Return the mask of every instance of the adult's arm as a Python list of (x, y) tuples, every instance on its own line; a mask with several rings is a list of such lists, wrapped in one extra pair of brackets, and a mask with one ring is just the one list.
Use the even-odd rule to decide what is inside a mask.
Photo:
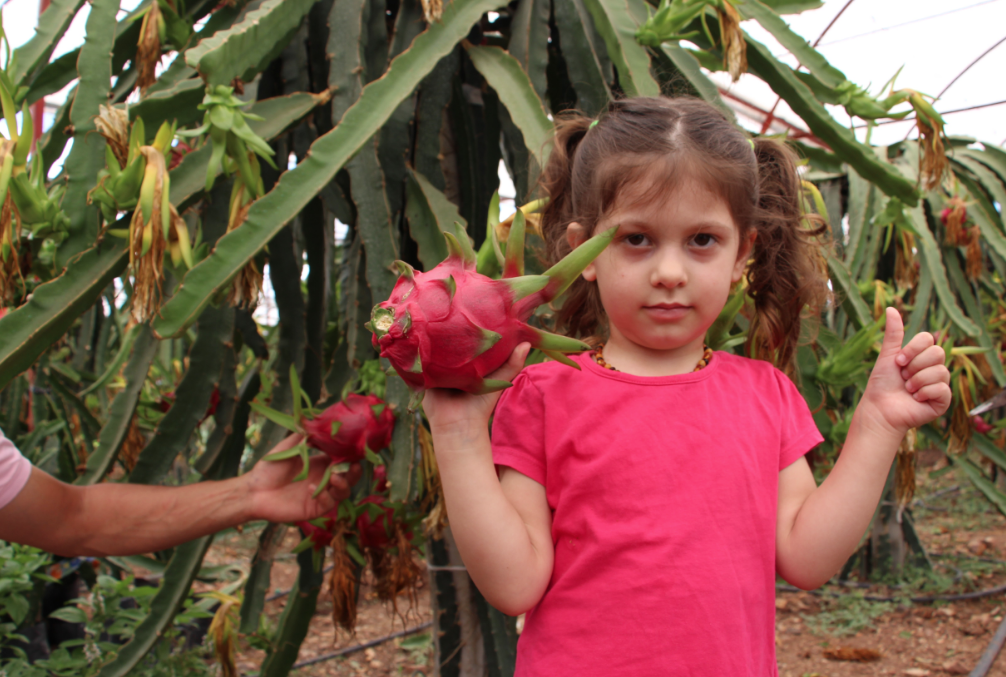
[[(313, 519), (330, 510), (349, 494), (349, 488), (361, 473), (358, 464), (345, 475), (331, 475), (328, 488), (316, 498), (311, 497), (322, 477), (328, 459), (312, 457), (308, 480), (292, 482), (302, 466), (298, 458), (274, 462), (259, 462), (246, 474), (224, 481), (205, 481), (179, 487), (150, 486), (108, 482), (89, 486), (77, 486), (64, 483), (33, 466), (28, 482), (16, 497), (0, 510), (0, 539), (34, 546), (59, 555), (125, 555), (157, 551), (249, 521), (263, 519), (274, 522), (289, 522)], [(272, 451), (281, 451), (299, 443), (300, 436), (289, 436)]]

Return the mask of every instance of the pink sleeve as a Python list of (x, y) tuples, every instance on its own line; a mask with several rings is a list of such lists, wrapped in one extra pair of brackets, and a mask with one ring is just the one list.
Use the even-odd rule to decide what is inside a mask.
[(6, 438), (0, 430), (0, 509), (12, 501), (20, 492), (27, 482), (31, 472), (32, 465), (18, 450), (11, 441)]
[(544, 443), (544, 402), (542, 394), (525, 372), (514, 378), (512, 387), (504, 391), (496, 407), (492, 424), (492, 451), (495, 464), (511, 467), (541, 484), (545, 485), (546, 469)]
[(818, 430), (805, 400), (793, 382), (782, 371), (774, 370), (779, 387), (780, 400), (779, 404), (780, 446), (780, 470), (787, 467), (825, 440)]

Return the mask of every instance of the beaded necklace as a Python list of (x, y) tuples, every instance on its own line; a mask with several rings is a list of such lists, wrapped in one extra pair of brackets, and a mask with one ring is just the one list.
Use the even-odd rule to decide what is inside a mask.
[[(594, 359), (598, 365), (606, 369), (617, 372), (618, 370), (604, 360), (603, 355), (604, 344), (602, 343), (597, 348), (594, 354)], [(713, 355), (713, 350), (704, 344), (703, 347), (703, 354), (693, 371), (696, 372), (708, 365)]]

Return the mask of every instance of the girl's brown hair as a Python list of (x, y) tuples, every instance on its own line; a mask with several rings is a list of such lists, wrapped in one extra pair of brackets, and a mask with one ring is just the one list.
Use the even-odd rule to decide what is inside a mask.
[[(819, 238), (827, 230), (819, 219), (808, 219), (803, 212), (801, 186), (793, 152), (783, 144), (767, 138), (750, 139), (711, 105), (694, 98), (637, 97), (611, 101), (592, 126), (592, 120), (575, 113), (558, 116), (553, 148), (539, 181), (550, 200), (542, 215), (542, 229), (550, 262), (557, 261), (569, 252), (565, 229), (575, 221), (592, 233), (598, 222), (615, 208), (617, 199), (631, 189), (633, 199), (649, 200), (686, 176), (702, 183), (725, 200), (744, 238), (753, 228), (757, 235), (746, 276), (755, 307), (748, 339), (748, 355), (771, 361), (791, 375), (804, 307), (815, 317), (828, 296)], [(559, 331), (594, 340), (604, 331), (605, 317), (596, 284), (578, 278), (556, 316)]]

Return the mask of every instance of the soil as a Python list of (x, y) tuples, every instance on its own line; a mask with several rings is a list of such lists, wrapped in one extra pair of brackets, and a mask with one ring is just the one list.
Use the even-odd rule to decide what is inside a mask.
[[(851, 587), (832, 584), (814, 592), (780, 590), (777, 596), (776, 644), (780, 677), (861, 677), (877, 675), (930, 676), (971, 674), (1006, 614), (1006, 594), (953, 602), (910, 603), (908, 596), (953, 595), (1006, 585), (1006, 519), (963, 477), (952, 470), (931, 476), (947, 463), (939, 454), (921, 453), (917, 491), (912, 510), (918, 533), (933, 563), (932, 571), (907, 570), (901, 587), (873, 584)], [(330, 603), (322, 597), (297, 660), (304, 661), (430, 622), (429, 587), (419, 589), (418, 603), (410, 609), (406, 597), (399, 598), (399, 615), (375, 597), (370, 580), (364, 579), (355, 636), (333, 628)], [(300, 669), (290, 674), (302, 676), (418, 676), (433, 675), (430, 628)], [(249, 560), (258, 536), (251, 530), (218, 537), (208, 557), (213, 564)], [(297, 574), (296, 560), (283, 554), (273, 567), (270, 590), (289, 590)], [(237, 664), (241, 675), (257, 671), (265, 654), (242, 640)], [(279, 619), (286, 597), (267, 603), (266, 614), (274, 624)], [(987, 675), (1006, 677), (1006, 656), (1000, 656)], [(862, 596), (900, 597), (901, 601), (871, 602)], [(285, 548), (295, 545), (298, 535), (291, 530)]]
[[(900, 589), (878, 584), (855, 590), (830, 584), (816, 594), (805, 592), (780, 592), (777, 596), (776, 644), (780, 677), (842, 677), (882, 675), (933, 676), (971, 674), (1006, 615), (1006, 595), (1002, 594), (977, 599), (926, 603), (897, 602), (868, 602), (849, 593), (876, 596), (946, 596), (994, 588), (1006, 584), (1006, 520), (962, 475), (951, 470), (938, 474), (947, 464), (940, 452), (920, 452), (916, 496), (911, 506), (917, 531), (933, 564), (932, 573), (906, 573), (907, 585)], [(987, 675), (1006, 677), (1006, 656), (999, 656)]]
[[(433, 655), (430, 622), (429, 591), (425, 581), (421, 581), (415, 599), (411, 604), (407, 594), (399, 595), (397, 612), (390, 604), (378, 600), (369, 571), (365, 570), (359, 593), (357, 623), (353, 634), (334, 626), (327, 582), (323, 585), (309, 632), (300, 648), (298, 662), (306, 661), (407, 630), (420, 630), (351, 653), (292, 671), (291, 675), (302, 677), (404, 675), (408, 677), (419, 677), (433, 674), (430, 667)], [(258, 541), (258, 532), (254, 531), (242, 533), (233, 533), (217, 538), (206, 558), (207, 566), (251, 559)], [(270, 595), (288, 592), (297, 578), (299, 567), (293, 555), (281, 554), (274, 563), (270, 580)], [(241, 636), (236, 664), (240, 675), (257, 673), (266, 654), (264, 650), (251, 646), (247, 638)], [(274, 629), (288, 598), (283, 595), (265, 604), (265, 613)], [(299, 531), (289, 529), (282, 550), (288, 553), (300, 540)]]

